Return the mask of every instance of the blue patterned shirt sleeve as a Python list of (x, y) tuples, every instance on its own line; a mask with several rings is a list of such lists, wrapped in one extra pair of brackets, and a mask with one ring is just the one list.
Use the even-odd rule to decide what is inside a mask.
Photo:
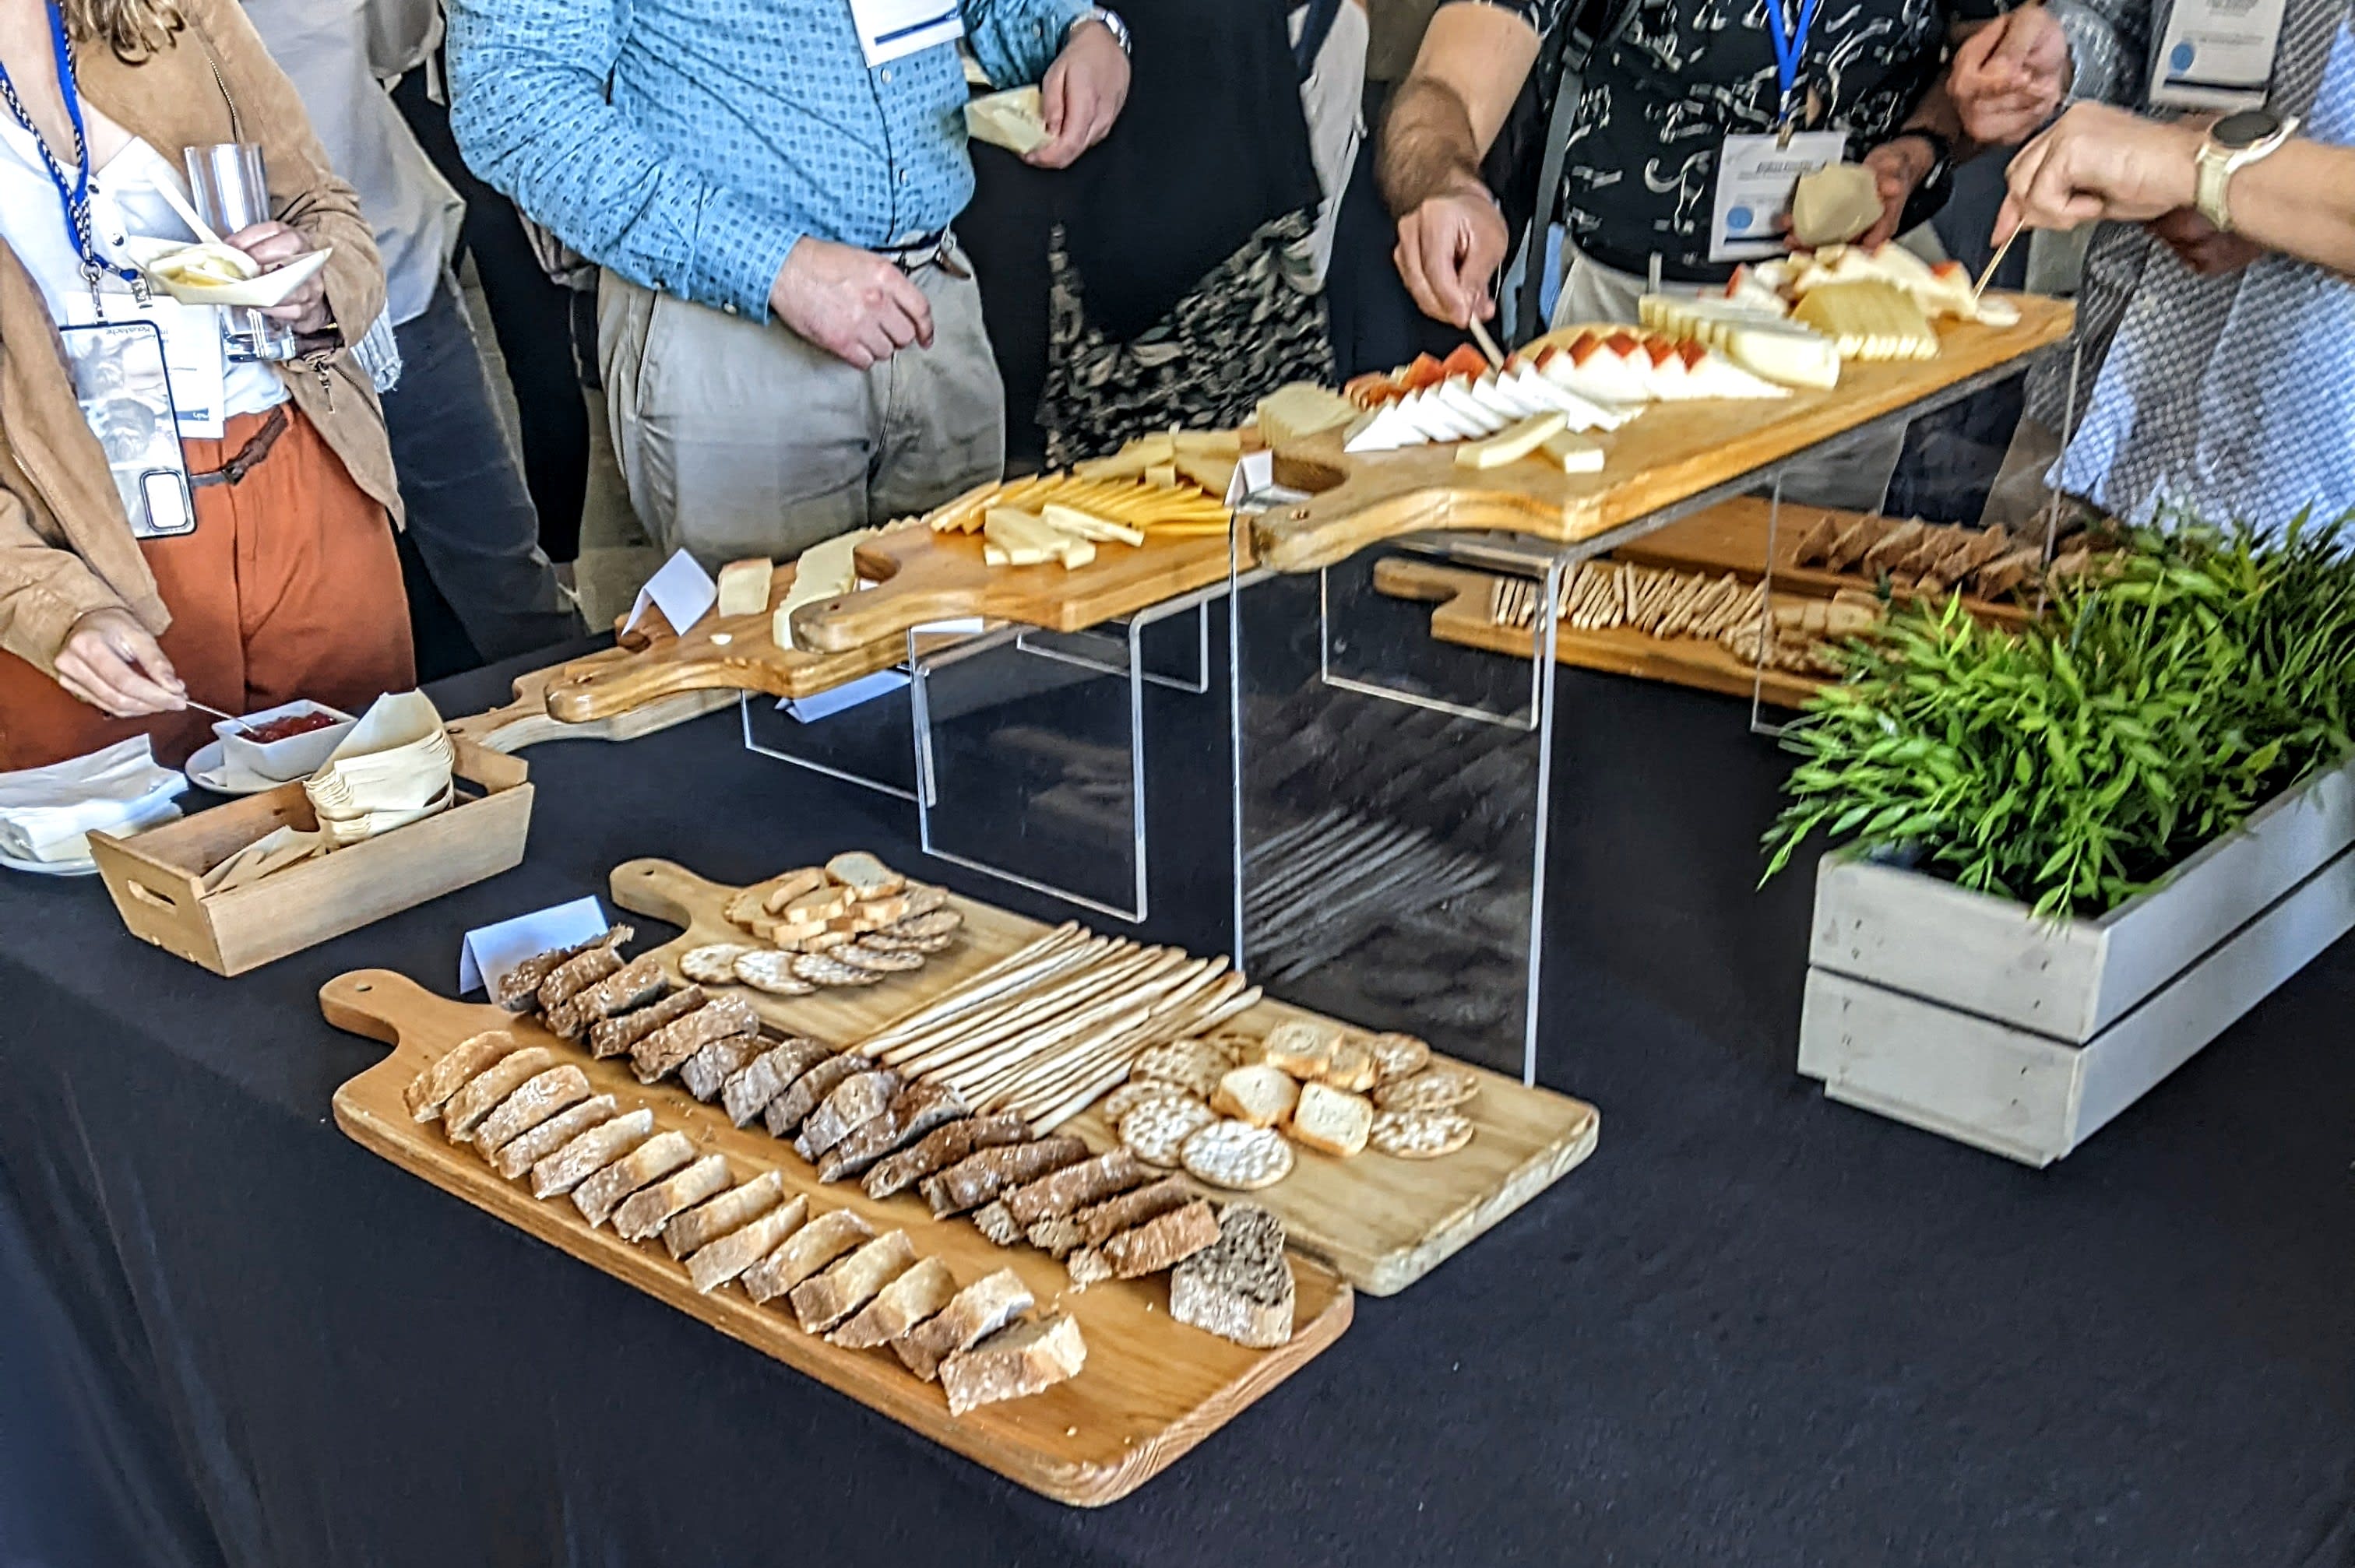
[(620, 55), (622, 0), (450, 0), (449, 42), (453, 80), (453, 127), (471, 167), (576, 249), (642, 285), (765, 321), (770, 287), (792, 246), (809, 228), (773, 201), (759, 202), (682, 163), (635, 128), (625, 110), (608, 101), (606, 85)]
[(993, 84), (1007, 87), (1038, 82), (1052, 63), (1071, 26), (1091, 8), (1089, 0), (966, 0), (963, 9), (973, 55)]

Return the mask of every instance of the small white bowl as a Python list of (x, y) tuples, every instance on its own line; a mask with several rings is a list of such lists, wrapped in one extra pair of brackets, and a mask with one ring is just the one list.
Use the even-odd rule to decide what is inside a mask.
[[(255, 777), (288, 781), (307, 777), (320, 768), (358, 721), (352, 715), (304, 698), (231, 721), (217, 721), (211, 727), (221, 739), (225, 762)], [(258, 743), (243, 737), (243, 730), (279, 717), (316, 712), (331, 715), (336, 723), (275, 742)]]

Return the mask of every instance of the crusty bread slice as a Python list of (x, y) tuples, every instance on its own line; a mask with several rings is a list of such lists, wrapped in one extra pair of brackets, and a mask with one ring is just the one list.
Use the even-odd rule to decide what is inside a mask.
[(588, 1033), (591, 1056), (603, 1059), (623, 1054), (641, 1039), (702, 1006), (709, 997), (698, 985), (689, 985), (636, 1010), (594, 1022)]
[(1270, 1031), (1263, 1044), (1263, 1061), (1299, 1079), (1315, 1078), (1322, 1074), (1343, 1038), (1339, 1026), (1322, 1020), (1295, 1020), (1279, 1024)]
[(440, 1118), (447, 1101), (470, 1080), (517, 1048), (519, 1044), (506, 1029), (495, 1029), (471, 1036), (435, 1060), (405, 1088), (404, 1100), (414, 1119), (421, 1123)]
[(985, 1149), (1025, 1142), (1031, 1137), (1028, 1124), (1017, 1112), (1001, 1112), (985, 1116), (970, 1117), (939, 1127), (911, 1147), (880, 1160), (867, 1171), (863, 1183), (868, 1195), (879, 1200), (895, 1194)]
[(486, 1160), (494, 1160), (506, 1143), (568, 1108), (591, 1097), (591, 1088), (584, 1073), (575, 1064), (564, 1063), (536, 1075), (510, 1093), (476, 1128), (473, 1139), (476, 1149)]
[(470, 1142), (478, 1128), (506, 1097), (532, 1077), (559, 1065), (553, 1050), (533, 1045), (506, 1054), (470, 1079), (444, 1104), (442, 1120), (446, 1135), (453, 1142)]
[(943, 1358), (967, 1349), (1035, 1305), (1033, 1296), (1018, 1273), (1006, 1267), (964, 1287), (940, 1312), (890, 1342), (900, 1359), (918, 1378), (931, 1382)]
[(786, 1203), (756, 1216), (737, 1229), (704, 1245), (687, 1259), (691, 1284), (700, 1293), (707, 1293), (762, 1266), (806, 1227), (807, 1198), (797, 1195)]
[(1166, 1269), (1213, 1244), (1220, 1236), (1220, 1226), (1209, 1201), (1198, 1199), (1115, 1234), (1101, 1245), (1072, 1254), (1066, 1266), (1075, 1291), (1110, 1278), (1136, 1278)]
[(827, 1335), (830, 1342), (848, 1349), (878, 1348), (900, 1336), (946, 1306), (957, 1291), (954, 1278), (947, 1265), (934, 1256), (920, 1260), (881, 1289), (867, 1306)]
[(772, 1097), (764, 1108), (764, 1123), (772, 1136), (789, 1139), (797, 1133), (804, 1119), (822, 1103), (834, 1088), (853, 1075), (874, 1069), (875, 1062), (854, 1053), (846, 1053), (819, 1060), (800, 1075), (783, 1092)]
[(535, 1164), (587, 1130), (614, 1118), (619, 1112), (615, 1097), (608, 1094), (581, 1102), (511, 1139), (498, 1150), (492, 1162), (502, 1177), (513, 1181), (526, 1175)]
[(1300, 1145), (1341, 1158), (1351, 1158), (1363, 1151), (1373, 1122), (1374, 1110), (1371, 1101), (1360, 1095), (1349, 1093), (1323, 1083), (1312, 1083), (1303, 1086), (1290, 1123), (1290, 1135)]
[(889, 896), (901, 892), (907, 885), (906, 878), (867, 852), (850, 852), (835, 856), (826, 863), (826, 870), (829, 877), (850, 889), (854, 897), (860, 901)]
[(832, 1210), (800, 1227), (786, 1243), (743, 1274), (744, 1288), (757, 1304), (786, 1293), (875, 1234), (871, 1225), (852, 1210)]
[(683, 1260), (705, 1246), (779, 1206), (783, 1198), (782, 1177), (771, 1169), (674, 1216), (664, 1225), (664, 1242), (674, 1258)]
[(794, 1287), (788, 1297), (805, 1332), (821, 1333), (838, 1326), (875, 1297), (885, 1287), (913, 1266), (916, 1255), (905, 1231), (894, 1230), (862, 1245), (822, 1273)]
[(574, 1205), (593, 1228), (603, 1224), (627, 1198), (639, 1190), (688, 1166), (696, 1158), (694, 1143), (685, 1133), (673, 1129), (663, 1131), (596, 1172), (572, 1190), (570, 1196)]
[(676, 1215), (725, 1191), (731, 1182), (725, 1158), (715, 1154), (702, 1157), (672, 1175), (635, 1192), (616, 1209), (612, 1219), (617, 1234), (633, 1243), (655, 1235)]
[(1077, 1375), (1085, 1363), (1085, 1345), (1075, 1319), (1058, 1313), (1047, 1318), (1016, 1324), (942, 1361), (939, 1372), (953, 1417), (982, 1405), (1034, 1394)]
[(1301, 1094), (1299, 1085), (1285, 1070), (1272, 1063), (1234, 1068), (1223, 1075), (1210, 1098), (1211, 1109), (1255, 1127), (1278, 1127), (1291, 1113)]
[(1061, 1134), (982, 1149), (935, 1174), (922, 1179), (918, 1187), (937, 1217), (945, 1217), (987, 1203), (1001, 1192), (1089, 1158), (1088, 1145), (1072, 1135)]
[(544, 1199), (572, 1192), (586, 1178), (645, 1140), (653, 1131), (653, 1111), (643, 1107), (589, 1128), (532, 1165), (530, 1171), (534, 1197)]

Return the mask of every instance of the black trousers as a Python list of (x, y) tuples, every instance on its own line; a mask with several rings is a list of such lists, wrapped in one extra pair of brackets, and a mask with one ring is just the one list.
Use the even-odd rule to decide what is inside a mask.
[(463, 162), (451, 130), (447, 107), (430, 99), (425, 71), (412, 71), (395, 88), (394, 100), (432, 162), (467, 203), (459, 247), (474, 260), (518, 411), (526, 483), (538, 512), (540, 542), (550, 560), (569, 563), (578, 556), (589, 460), (588, 418), (572, 344), (572, 291), (552, 281), (542, 270), (517, 213), (509, 199), (479, 180)]

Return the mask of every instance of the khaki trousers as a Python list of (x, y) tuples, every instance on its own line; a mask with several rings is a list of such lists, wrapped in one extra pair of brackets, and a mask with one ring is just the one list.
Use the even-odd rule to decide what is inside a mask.
[(599, 350), (617, 459), (640, 522), (664, 552), (684, 547), (709, 569), (749, 556), (785, 558), (844, 531), (923, 511), (1003, 472), (1004, 396), (973, 279), (928, 265), (911, 275), (932, 306), (935, 340), (862, 372), (776, 323), (762, 324), (648, 290), (606, 271), (600, 281)]

